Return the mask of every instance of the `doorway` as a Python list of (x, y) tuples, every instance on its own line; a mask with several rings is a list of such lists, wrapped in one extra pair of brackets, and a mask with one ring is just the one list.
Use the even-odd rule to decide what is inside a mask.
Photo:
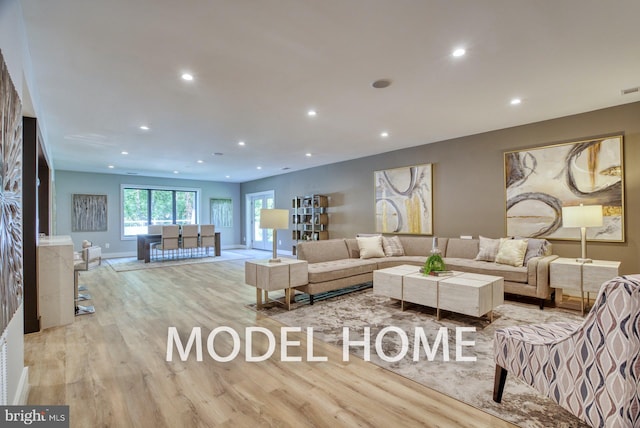
[(249, 239), (248, 247), (253, 249), (268, 250), (272, 249), (273, 241), (273, 230), (260, 228), (260, 209), (273, 209), (275, 199), (274, 190), (264, 192), (249, 194), (246, 195), (247, 208), (247, 219), (248, 241)]

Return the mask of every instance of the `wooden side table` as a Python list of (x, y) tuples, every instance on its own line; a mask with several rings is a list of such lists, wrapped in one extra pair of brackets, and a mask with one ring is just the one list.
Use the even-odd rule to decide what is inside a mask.
[(290, 310), (291, 294), (292, 288), (295, 287), (308, 284), (308, 268), (307, 261), (302, 260), (282, 258), (280, 262), (269, 262), (269, 260), (251, 260), (245, 262), (245, 280), (246, 284), (256, 287), (256, 295), (257, 309), (263, 309), (263, 292), (265, 304), (269, 302), (268, 293), (269, 291), (285, 289), (285, 299), (287, 310)]
[(550, 286), (556, 289), (555, 301), (557, 306), (562, 306), (562, 289), (571, 289), (580, 291), (580, 309), (583, 316), (585, 312), (584, 294), (587, 293), (587, 304), (589, 304), (589, 293), (593, 291), (597, 293), (604, 282), (618, 276), (620, 262), (616, 261), (612, 261), (594, 260), (590, 263), (584, 263), (572, 258), (558, 258), (550, 263)]

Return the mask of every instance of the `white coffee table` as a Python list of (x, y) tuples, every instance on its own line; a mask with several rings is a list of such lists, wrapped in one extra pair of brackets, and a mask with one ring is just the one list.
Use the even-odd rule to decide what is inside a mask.
[(436, 308), (437, 319), (440, 319), (440, 310), (444, 310), (476, 317), (489, 316), (490, 321), (493, 321), (493, 309), (504, 303), (504, 281), (502, 277), (480, 274), (457, 272), (450, 276), (431, 276), (420, 273), (417, 266), (404, 265), (395, 267), (374, 271), (374, 294), (381, 295), (400, 300), (402, 310), (404, 310), (404, 301)]

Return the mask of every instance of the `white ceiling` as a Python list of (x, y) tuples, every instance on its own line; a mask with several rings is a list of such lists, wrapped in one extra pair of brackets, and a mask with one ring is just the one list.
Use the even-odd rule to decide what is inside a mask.
[[(640, 86), (640, 0), (297, 0), (22, 0), (40, 115), (46, 127), (46, 138), (55, 169), (236, 182), (281, 174), (285, 167), (297, 170), (472, 134), (638, 101), (640, 94), (621, 95), (621, 89)], [(373, 89), (371, 83), (380, 78), (390, 78), (394, 83), (387, 89)], [(466, 47), (466, 56), (457, 59), (450, 55), (455, 47)], [(179, 78), (184, 71), (192, 72), (196, 80), (187, 83)], [(523, 99), (519, 106), (509, 105), (512, 97)], [(318, 110), (315, 119), (306, 115), (309, 108)], [(389, 132), (389, 138), (380, 138), (383, 129)], [(144, 124), (152, 128), (145, 132), (138, 128)]]

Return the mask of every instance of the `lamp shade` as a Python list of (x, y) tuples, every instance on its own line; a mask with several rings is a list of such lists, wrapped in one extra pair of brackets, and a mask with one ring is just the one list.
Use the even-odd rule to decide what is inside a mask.
[(285, 209), (260, 209), (260, 223), (259, 227), (263, 229), (288, 229), (289, 225), (289, 211)]
[(567, 228), (576, 227), (598, 227), (603, 225), (603, 209), (602, 205), (591, 205), (587, 206), (582, 205), (578, 206), (562, 207), (562, 226)]

